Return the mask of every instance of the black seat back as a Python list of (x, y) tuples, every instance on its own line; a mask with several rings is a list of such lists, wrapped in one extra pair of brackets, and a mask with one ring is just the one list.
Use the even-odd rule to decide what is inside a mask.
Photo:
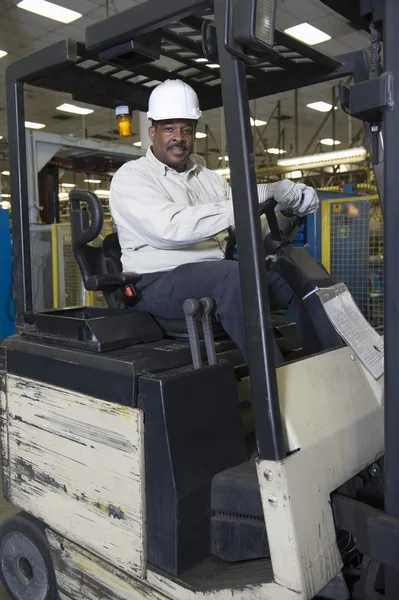
[(122, 273), (121, 256), (121, 250), (116, 232), (106, 236), (102, 243), (96, 246), (90, 245), (101, 233), (104, 222), (102, 203), (94, 193), (84, 190), (73, 190), (70, 194), (70, 211), (72, 238), (72, 248), (81, 273), (85, 289), (92, 291), (102, 291), (108, 306), (112, 308), (118, 308), (123, 306), (124, 293), (120, 286), (101, 286), (101, 277), (115, 273)]
[(85, 288), (91, 291), (93, 283), (91, 279), (94, 275), (104, 272), (103, 251), (101, 246), (94, 246), (88, 245), (92, 242), (100, 235), (103, 227), (103, 211), (101, 203), (97, 196), (91, 192), (79, 190), (73, 190), (70, 194), (70, 211), (72, 238), (72, 248), (82, 276)]
[(121, 253), (121, 248), (119, 243), (118, 236), (116, 232), (109, 234), (104, 238), (102, 246), (103, 246), (103, 252), (105, 263), (105, 268), (107, 273), (115, 273), (122, 272)]

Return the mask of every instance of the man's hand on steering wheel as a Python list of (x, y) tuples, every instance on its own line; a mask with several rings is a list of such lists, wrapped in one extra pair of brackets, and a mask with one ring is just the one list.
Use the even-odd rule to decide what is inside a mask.
[[(319, 205), (319, 200), (316, 190), (304, 184), (297, 184), (287, 179), (278, 182), (269, 184), (258, 184), (259, 208), (259, 214), (266, 216), (270, 232), (267, 237), (271, 240), (274, 247), (272, 253), (283, 243), (287, 240), (292, 239), (304, 221), (304, 217), (316, 211)], [(234, 251), (236, 244), (236, 237), (234, 227), (229, 228), (229, 237), (225, 249), (226, 259), (231, 260), (234, 256)], [(280, 231), (278, 221), (276, 216), (276, 212), (280, 212), (291, 219), (291, 220), (284, 231)]]
[(300, 216), (305, 216), (314, 212), (319, 208), (319, 199), (315, 189), (301, 183), (297, 184), (285, 178), (284, 180), (270, 184), (259, 184), (258, 187), (259, 198), (261, 202), (265, 201), (273, 197), (277, 203), (277, 211), (286, 212)]

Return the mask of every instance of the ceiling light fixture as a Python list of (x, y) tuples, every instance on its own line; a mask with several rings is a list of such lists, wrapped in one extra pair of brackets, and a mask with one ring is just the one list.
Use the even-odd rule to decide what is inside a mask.
[(320, 140), (320, 143), (324, 145), (333, 146), (341, 144), (341, 141), (337, 140), (333, 140), (332, 138), (325, 138)]
[(99, 196), (108, 197), (110, 196), (110, 191), (108, 190), (97, 189), (94, 193)]
[(266, 150), (269, 154), (273, 154), (278, 155), (287, 153), (287, 151), (283, 149), (274, 148), (270, 148)]
[(82, 17), (81, 13), (63, 7), (46, 0), (22, 0), (17, 5), (17, 7), (38, 15), (44, 17), (60, 22), (64, 24), (68, 24)]
[(263, 126), (267, 124), (267, 122), (263, 120), (256, 119), (254, 120), (251, 116), (250, 120), (251, 126), (256, 126), (258, 127)]
[(66, 192), (60, 192), (58, 195), (59, 199), (65, 199), (69, 197), (69, 194)]
[(140, 141), (136, 141), (138, 142), (135, 142), (134, 141), (133, 146), (140, 147), (142, 146), (142, 142)]
[(195, 59), (195, 62), (200, 63), (207, 63), (208, 61), (208, 59), (204, 58), (199, 58)]
[(62, 183), (61, 182), (60, 187), (69, 188), (75, 188), (76, 186), (75, 184), (69, 183)]
[(0, 59), (4, 57), (9, 53), (3, 50), (0, 50)]
[(220, 65), (218, 64), (206, 64), (206, 68), (207, 67), (211, 69), (216, 69), (220, 68)]
[(45, 127), (46, 127), (46, 125), (41, 123), (32, 122), (28, 121), (25, 121), (25, 127), (29, 129), (41, 129)]
[(90, 114), (94, 112), (94, 111), (95, 110), (82, 107), (67, 103), (65, 103), (55, 108), (58, 110), (74, 114), (81, 115), (86, 115)]
[(354, 163), (363, 161), (366, 157), (367, 153), (366, 149), (362, 147), (358, 147), (350, 149), (332, 152), (327, 152), (314, 155), (305, 156), (286, 159), (281, 159), (277, 161), (278, 166), (284, 167), (301, 168), (322, 168), (326, 166), (334, 166), (343, 163)]
[(197, 140), (198, 139), (203, 139), (207, 137), (207, 134), (202, 132), (196, 132), (195, 136)]
[(300, 170), (294, 170), (294, 171), (285, 174), (288, 179), (295, 179), (302, 178), (302, 171)]
[(331, 36), (318, 29), (306, 22), (289, 28), (284, 31), (286, 34), (310, 46), (322, 43), (331, 39)]
[[(320, 112), (328, 112), (333, 108), (331, 104), (323, 101), (317, 101), (319, 102), (315, 102), (307, 104), (307, 107), (312, 108), (310, 109), (316, 110)], [(337, 110), (337, 107), (334, 107), (335, 110)]]
[(11, 198), (11, 194), (5, 193), (1, 193), (3, 194), (0, 194), (2, 198)]
[(90, 183), (95, 184), (101, 183), (101, 180), (97, 179), (84, 179), (85, 184), (86, 183)]
[[(224, 156), (224, 159), (225, 161), (229, 161), (229, 157), (228, 156)], [(221, 155), (220, 157), (219, 155), (218, 160), (223, 160), (223, 158)]]
[(0, 173), (3, 175), (8, 176), (10, 175), (10, 171), (6, 170), (5, 170)]

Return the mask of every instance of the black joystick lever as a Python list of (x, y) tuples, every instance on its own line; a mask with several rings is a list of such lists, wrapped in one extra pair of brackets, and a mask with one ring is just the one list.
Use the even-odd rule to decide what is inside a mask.
[(201, 353), (198, 330), (198, 325), (196, 320), (196, 316), (201, 309), (200, 301), (191, 298), (184, 301), (183, 308), (186, 318), (186, 322), (194, 369), (200, 369), (202, 366), (202, 360)]
[(202, 325), (207, 355), (208, 364), (213, 365), (217, 364), (216, 354), (211, 316), (215, 309), (215, 304), (214, 300), (208, 297), (203, 297), (200, 301), (203, 310), (202, 321)]

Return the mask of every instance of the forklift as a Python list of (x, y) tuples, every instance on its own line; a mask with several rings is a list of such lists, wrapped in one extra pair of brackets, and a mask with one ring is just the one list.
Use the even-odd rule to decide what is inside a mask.
[[(277, 0), (149, 0), (87, 28), (84, 43), (68, 39), (11, 63), (6, 74), (12, 213), (14, 284), (17, 333), (1, 344), (0, 395), (0, 430), (4, 497), (22, 511), (0, 526), (0, 577), (12, 600), (201, 600), (398, 599), (399, 590), (399, 465), (397, 447), (399, 368), (399, 269), (395, 241), (399, 225), (399, 172), (395, 159), (399, 154), (399, 114), (394, 101), (398, 97), (399, 7), (395, 0), (347, 2), (322, 0), (357, 27), (371, 32), (370, 48), (335, 57), (328, 56), (274, 29)], [(122, 273), (117, 235), (108, 236), (99, 248), (90, 244), (101, 229), (102, 211), (96, 195), (80, 190), (70, 193), (73, 246), (86, 289), (103, 292), (108, 308), (78, 307), (33, 311), (24, 106), (24, 84), (72, 94), (72, 98), (112, 109), (123, 104), (144, 112), (153, 84), (171, 77), (161, 64), (163, 55), (184, 65), (176, 74), (197, 91), (203, 110), (224, 106), (234, 205), (236, 236), (248, 346), (248, 365), (224, 333), (215, 331), (212, 299), (186, 299), (182, 322), (163, 322), (127, 306), (136, 293), (137, 273)], [(355, 85), (340, 84), (342, 108), (365, 124), (385, 219), (385, 377), (374, 378), (348, 345), (305, 357), (295, 354), (297, 347), (287, 342), (287, 362), (276, 369), (272, 336), (278, 334), (270, 316), (248, 100), (351, 75)], [(276, 230), (274, 206), (265, 207), (270, 227), (269, 266), (295, 278), (298, 293), (334, 285), (327, 272), (302, 249), (292, 247), (289, 233)], [(244, 426), (242, 409), (250, 387), (254, 426)], [(383, 35), (384, 71), (379, 59)], [(220, 67), (208, 69), (198, 58)]]

